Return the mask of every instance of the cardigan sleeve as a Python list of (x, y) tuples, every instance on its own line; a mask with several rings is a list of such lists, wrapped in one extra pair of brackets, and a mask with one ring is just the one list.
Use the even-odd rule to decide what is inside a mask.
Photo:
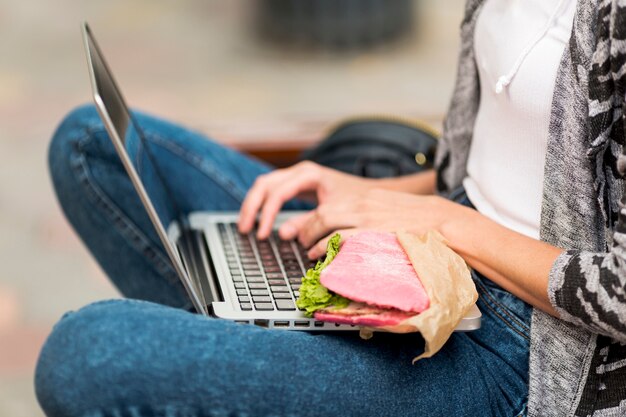
[[(552, 305), (562, 318), (592, 332), (610, 337), (626, 344), (626, 189), (619, 202), (617, 216), (612, 233), (612, 247), (609, 252), (567, 251), (560, 255), (552, 266), (549, 278), (548, 294)], [(613, 141), (622, 148), (615, 159), (603, 157), (598, 163), (610, 163), (611, 167), (600, 167), (606, 171), (610, 171), (617, 177), (626, 178), (625, 126), (626, 46), (626, 1), (605, 2), (598, 12), (598, 24), (594, 25), (597, 45), (592, 55), (588, 78), (589, 92), (589, 115), (590, 137), (596, 141), (600, 138)], [(611, 148), (610, 142), (607, 148), (607, 155)]]
[[(592, 332), (608, 336), (626, 344), (626, 190), (621, 200), (618, 220), (613, 235), (613, 246), (610, 252), (602, 253), (583, 251), (566, 251), (557, 258), (550, 271), (548, 293), (551, 303), (562, 319), (571, 322)], [(626, 170), (626, 155), (622, 154), (618, 160), (618, 170), (623, 177)]]
[[(552, 266), (549, 278), (548, 294), (552, 305), (563, 319), (595, 333), (608, 336), (626, 344), (626, 189), (619, 203), (618, 217), (612, 232), (612, 247), (609, 252), (567, 251), (560, 255)], [(596, 25), (596, 36), (603, 41), (592, 56), (589, 77), (590, 134), (592, 138), (607, 138), (623, 146), (616, 159), (604, 158), (599, 163), (608, 162), (616, 165), (609, 170), (624, 179), (626, 175), (625, 121), (624, 110), (626, 103), (624, 95), (626, 80), (626, 33), (621, 29), (626, 22), (626, 6), (608, 4), (599, 12), (601, 24)]]

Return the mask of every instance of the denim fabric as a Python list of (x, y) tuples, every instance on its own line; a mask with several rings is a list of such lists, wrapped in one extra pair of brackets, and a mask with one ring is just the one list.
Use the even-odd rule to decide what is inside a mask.
[[(480, 295), (478, 305), (484, 315), (480, 331), (454, 334), (437, 355), (412, 365), (410, 360), (422, 351), (423, 341), (419, 335), (376, 334), (371, 340), (361, 340), (356, 332), (334, 333), (311, 333), (270, 330), (200, 316), (185, 311), (190, 305), (93, 108), (85, 106), (71, 113), (57, 130), (50, 149), (50, 167), (57, 195), (70, 222), (120, 291), (129, 299), (99, 302), (67, 315), (55, 326), (42, 351), (36, 371), (36, 393), (47, 416), (319, 416), (335, 414), (366, 416), (524, 416), (527, 402), (530, 306), (479, 274), (472, 273)], [(161, 148), (156, 157), (174, 176), (177, 203), (186, 210), (236, 210), (255, 177), (271, 168), (187, 130), (148, 116), (137, 114), (150, 142)], [(450, 197), (460, 203), (470, 205), (462, 189)], [(287, 208), (306, 208), (305, 202), (290, 202)]]

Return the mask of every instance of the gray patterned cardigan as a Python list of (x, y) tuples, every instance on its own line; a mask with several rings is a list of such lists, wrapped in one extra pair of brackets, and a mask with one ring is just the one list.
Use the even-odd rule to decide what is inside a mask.
[[(624, 139), (624, 113), (626, 70), (626, 0), (579, 0), (570, 41), (560, 61), (553, 98), (545, 169), (540, 234), (542, 240), (567, 250), (554, 262), (549, 279), (549, 299), (561, 318), (560, 321), (536, 309), (532, 316), (528, 411), (530, 416), (626, 416), (626, 213), (623, 177), (626, 170), (626, 156), (622, 154)], [(461, 28), (462, 45), (455, 88), (436, 159), (439, 192), (445, 193), (459, 186), (466, 175), (466, 166), (479, 100), (479, 80), (474, 58), (473, 41), (474, 28), (483, 0), (468, 0)]]

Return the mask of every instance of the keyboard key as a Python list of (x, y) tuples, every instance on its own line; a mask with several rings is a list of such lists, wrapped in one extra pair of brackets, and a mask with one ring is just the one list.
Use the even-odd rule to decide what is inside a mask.
[(276, 300), (283, 299), (291, 299), (291, 295), (288, 293), (274, 293), (273, 296)]
[(302, 284), (294, 284), (291, 286), (294, 291), (298, 291), (300, 289), (301, 285)]
[(252, 296), (267, 296), (269, 295), (269, 291), (266, 289), (253, 289), (249, 291)]
[(265, 283), (249, 283), (249, 288), (252, 289), (267, 289), (267, 287)]
[(262, 271), (246, 271), (245, 274), (247, 277), (251, 277), (253, 276), (257, 277), (261, 277), (264, 275), (260, 272)]
[(270, 279), (269, 278), (268, 283), (270, 286), (281, 285), (285, 285), (285, 280), (283, 279)]
[(264, 283), (265, 281), (263, 277), (261, 276), (246, 276), (246, 281), (249, 283)]
[(234, 285), (236, 289), (245, 289), (246, 286), (245, 285), (243, 282), (235, 282)]
[(294, 297), (298, 298), (300, 294), (299, 291), (294, 291)]
[(240, 304), (241, 310), (248, 311), (252, 310), (252, 305), (249, 303), (242, 303)]
[(232, 278), (233, 281), (236, 282), (243, 282), (244, 280), (244, 278), (242, 276), (238, 275), (233, 275)]
[(253, 296), (252, 298), (255, 303), (271, 303), (271, 297), (267, 296)]
[(272, 303), (255, 303), (255, 309), (261, 311), (270, 311), (274, 310), (274, 307)]
[(301, 273), (301, 270), (299, 265), (285, 265), (285, 272), (286, 270), (287, 274), (292, 273)]
[(295, 305), (292, 300), (284, 299), (279, 299), (277, 300), (276, 301), (276, 305), (278, 310), (294, 310), (296, 309)]
[(289, 283), (293, 285), (301, 284), (302, 280), (302, 278), (300, 277), (296, 278), (289, 278)]
[(270, 286), (272, 293), (288, 293), (289, 291), (288, 287), (283, 285), (281, 286)]
[(270, 273), (266, 273), (266, 277), (269, 279), (283, 278), (283, 274), (279, 272), (272, 272)]
[(245, 273), (249, 272), (260, 271), (260, 267), (259, 266), (255, 264), (256, 265), (243, 265), (243, 269)]
[(246, 296), (242, 296), (238, 297), (239, 302), (242, 303), (248, 303), (250, 302), (250, 298)]
[(248, 294), (247, 290), (245, 289), (236, 289), (237, 295), (239, 296), (243, 296)]
[(271, 273), (276, 273), (281, 272), (281, 270), (279, 266), (271, 266), (273, 267), (269, 267), (265, 268), (265, 271)]

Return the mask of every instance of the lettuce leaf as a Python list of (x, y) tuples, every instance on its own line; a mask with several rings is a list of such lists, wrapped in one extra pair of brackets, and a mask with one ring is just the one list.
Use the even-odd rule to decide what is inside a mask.
[(337, 232), (329, 241), (327, 247), (327, 253), (324, 261), (318, 261), (316, 265), (308, 270), (302, 280), (299, 297), (295, 304), (301, 309), (304, 309), (306, 317), (312, 317), (315, 311), (332, 306), (336, 308), (345, 308), (350, 302), (350, 300), (332, 292), (322, 285), (320, 281), (320, 275), (322, 270), (332, 261), (339, 251), (341, 237)]

